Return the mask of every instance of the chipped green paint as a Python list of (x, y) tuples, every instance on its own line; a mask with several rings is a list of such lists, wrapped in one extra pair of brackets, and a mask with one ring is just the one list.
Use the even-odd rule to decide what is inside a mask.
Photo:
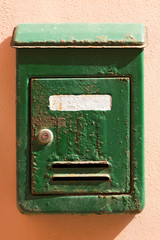
[[(130, 104), (130, 78), (72, 78), (62, 79), (56, 78), (54, 79), (31, 79), (31, 107), (32, 139), (31, 143), (32, 147), (32, 156), (31, 160), (32, 164), (32, 192), (38, 194), (48, 194), (52, 193), (57, 194), (77, 194), (128, 193), (130, 190)], [(110, 94), (112, 97), (112, 111), (77, 111), (72, 112), (58, 111), (51, 111), (48, 106), (50, 95), (55, 94), (81, 95), (81, 94)], [(94, 174), (93, 181), (74, 181), (64, 185), (64, 181), (56, 182), (52, 182), (52, 175), (61, 174), (87, 174)], [(54, 135), (54, 140), (51, 144), (45, 145), (40, 145), (37, 138), (38, 132), (44, 128), (50, 129)], [(93, 163), (84, 168), (82, 164), (75, 167), (67, 168), (52, 168), (52, 163), (56, 161), (73, 161), (80, 162), (93, 161)], [(110, 175), (110, 180), (95, 181), (97, 175), (106, 173)], [(94, 161), (107, 161), (110, 167), (94, 166)], [(115, 145), (117, 146), (116, 152)]]
[[(17, 197), (19, 210), (25, 213), (120, 213), (135, 213), (141, 211), (144, 206), (144, 145), (143, 122), (143, 49), (134, 48), (110, 49), (87, 48), (75, 49), (43, 49), (16, 49), (17, 63)], [(55, 94), (97, 94), (97, 91), (101, 94), (111, 94), (113, 103), (111, 111), (101, 112), (89, 111), (83, 112), (59, 112), (49, 111), (49, 96)], [(59, 181), (54, 183), (50, 180), (54, 174), (73, 174), (83, 174), (103, 174), (110, 177), (105, 183), (100, 180), (88, 181), (81, 181), (77, 183), (72, 181), (64, 182)], [(51, 145), (44, 146), (37, 143), (37, 135), (40, 128), (50, 128), (54, 133), (55, 139)], [(69, 164), (70, 160), (76, 164), (71, 167), (59, 168), (51, 164), (56, 162)], [(94, 169), (87, 166), (91, 162), (100, 163), (109, 163), (101, 168), (97, 164)], [(77, 161), (81, 162), (86, 161), (85, 167), (76, 167)], [(28, 41), (28, 36), (24, 40)]]

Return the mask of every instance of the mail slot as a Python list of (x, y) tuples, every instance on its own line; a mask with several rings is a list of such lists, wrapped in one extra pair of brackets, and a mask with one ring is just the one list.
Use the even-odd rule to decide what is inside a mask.
[(144, 150), (143, 121), (143, 49), (146, 43), (145, 30), (143, 24), (20, 24), (14, 31), (11, 45), (16, 48), (17, 107), (17, 200), (20, 211), (26, 213), (118, 213), (125, 212), (133, 213), (140, 212), (144, 206)]

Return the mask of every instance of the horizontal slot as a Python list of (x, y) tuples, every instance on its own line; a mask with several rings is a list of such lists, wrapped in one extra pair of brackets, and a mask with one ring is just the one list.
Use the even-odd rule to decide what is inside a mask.
[(52, 165), (51, 165), (53, 169), (56, 168), (109, 168), (109, 163), (106, 161), (74, 161), (70, 162), (72, 161), (64, 162), (66, 161), (60, 162), (61, 161), (57, 162), (59, 161), (52, 163)]
[(110, 179), (109, 175), (105, 174), (98, 174), (100, 175), (96, 174), (97, 175), (93, 174), (56, 174), (52, 176), (52, 181), (86, 181), (90, 180), (95, 181), (109, 181)]

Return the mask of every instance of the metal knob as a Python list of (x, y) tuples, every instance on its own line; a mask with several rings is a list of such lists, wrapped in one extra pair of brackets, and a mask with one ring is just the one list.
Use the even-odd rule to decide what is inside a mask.
[(53, 141), (53, 133), (48, 129), (42, 129), (38, 134), (38, 139), (41, 144), (46, 144), (54, 142)]

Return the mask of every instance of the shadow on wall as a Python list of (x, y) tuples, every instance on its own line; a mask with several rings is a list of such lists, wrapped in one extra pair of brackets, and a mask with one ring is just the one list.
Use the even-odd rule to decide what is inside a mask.
[[(0, 138), (0, 155), (1, 163), (0, 178), (2, 178), (0, 182), (4, 184), (5, 181), (11, 180), (11, 177), (15, 177), (15, 153), (16, 155), (15, 148), (15, 93), (15, 55), (13, 51), (10, 46), (11, 36), (3, 41), (0, 45), (0, 132), (3, 133), (3, 137)], [(10, 188), (14, 187), (14, 183), (10, 182)], [(8, 168), (8, 174), (6, 173)], [(5, 195), (4, 187), (3, 189)], [(12, 196), (7, 196), (10, 197)]]
[[(0, 100), (2, 104), (0, 110), (0, 114), (4, 113), (3, 118), (1, 117), (1, 122), (0, 127), (2, 131), (5, 127), (7, 132), (4, 137), (2, 142), (0, 142), (2, 149), (1, 153), (2, 165), (5, 165), (0, 169), (4, 169), (3, 176), (3, 184), (1, 189), (4, 190), (4, 200), (8, 208), (7, 222), (5, 231), (7, 231), (8, 223), (9, 223), (17, 239), (36, 239), (47, 239), (71, 240), (75, 239), (92, 240), (98, 239), (103, 240), (108, 240), (115, 239), (118, 234), (131, 222), (135, 215), (88, 215), (84, 216), (78, 215), (21, 215), (16, 208), (15, 200), (16, 196), (15, 192), (16, 187), (15, 164), (16, 147), (15, 138), (15, 51), (10, 46), (11, 37), (10, 37), (1, 43), (0, 48), (0, 53), (1, 59), (0, 63), (1, 79)], [(8, 189), (7, 185), (8, 180), (11, 184)], [(9, 177), (7, 171), (10, 171)], [(8, 163), (7, 168), (9, 170), (5, 170)], [(10, 138), (6, 137), (10, 135)], [(5, 229), (5, 222), (4, 227)]]
[(49, 239), (70, 240), (99, 240), (111, 240), (115, 239), (118, 234), (131, 222), (135, 215), (85, 215), (87, 216), (76, 215), (38, 215), (26, 216), (28, 223), (33, 225), (34, 232), (43, 229), (43, 233), (39, 234), (34, 234), (39, 236), (35, 239)]

